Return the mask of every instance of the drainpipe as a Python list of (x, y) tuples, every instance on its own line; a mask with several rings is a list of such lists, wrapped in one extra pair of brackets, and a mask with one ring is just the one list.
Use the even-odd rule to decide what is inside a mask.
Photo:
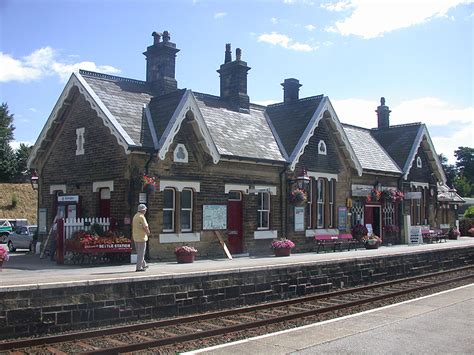
[(285, 235), (281, 237), (283, 237), (287, 238), (287, 222), (286, 217), (287, 219), (287, 203), (283, 204), (283, 200), (287, 193), (286, 188), (286, 179), (284, 179), (284, 174), (286, 171), (287, 167), (285, 166), (281, 172), (279, 173), (280, 179), (280, 206), (281, 222), (282, 234), (284, 230)]
[(157, 152), (158, 151), (154, 150), (149, 153), (150, 154), (149, 158), (146, 163), (145, 166), (145, 174), (148, 174), (149, 169), (149, 165)]

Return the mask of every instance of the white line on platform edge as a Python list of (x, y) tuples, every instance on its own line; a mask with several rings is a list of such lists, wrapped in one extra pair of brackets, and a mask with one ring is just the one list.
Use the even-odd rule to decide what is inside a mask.
[(227, 347), (245, 343), (257, 340), (301, 330), (319, 326), (363, 315), (394, 307), (424, 299), (455, 291), (458, 290), (469, 287), (473, 287), (474, 283), (443, 291), (433, 294), (406, 301), (369, 310), (354, 314), (328, 320), (295, 328), (288, 329), (276, 332), (254, 337), (233, 342), (196, 350), (190, 351), (191, 352), (179, 353), (182, 355), (190, 355), (199, 354), (203, 352), (215, 350)]

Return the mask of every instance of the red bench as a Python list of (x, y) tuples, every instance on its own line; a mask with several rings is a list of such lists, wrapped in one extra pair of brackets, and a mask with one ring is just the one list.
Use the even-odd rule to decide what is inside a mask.
[(327, 246), (332, 247), (333, 252), (335, 252), (337, 247), (339, 251), (342, 251), (342, 247), (347, 247), (348, 252), (352, 246), (357, 250), (358, 245), (358, 241), (354, 239), (351, 234), (342, 234), (334, 235), (328, 234), (326, 235), (315, 235), (314, 239), (317, 245), (317, 249), (316, 251), (318, 254), (321, 249), (325, 249)]

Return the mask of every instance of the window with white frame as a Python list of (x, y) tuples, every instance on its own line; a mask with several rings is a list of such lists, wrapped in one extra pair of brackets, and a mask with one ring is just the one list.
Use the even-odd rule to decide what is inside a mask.
[(181, 232), (188, 232), (192, 231), (192, 217), (193, 207), (192, 209), (193, 203), (193, 191), (190, 189), (183, 189), (180, 194), (180, 218)]
[(163, 232), (174, 232), (175, 210), (175, 189), (168, 188), (163, 190)]
[(327, 155), (327, 148), (325, 142), (322, 140), (320, 140), (318, 144), (318, 154), (323, 155)]
[(418, 156), (416, 159), (416, 165), (418, 168), (422, 168), (422, 162), (421, 157)]
[(84, 138), (85, 128), (84, 127), (76, 129), (76, 155), (84, 155), (84, 145), (85, 141)]
[(324, 216), (325, 192), (324, 185), (325, 187), (324, 180), (322, 179), (318, 179), (317, 182), (317, 228), (324, 228)]
[(332, 180), (329, 180), (328, 190), (329, 210), (329, 214), (328, 227), (332, 228), (333, 226), (334, 228), (334, 208), (335, 184), (335, 180), (331, 179)]
[(270, 207), (270, 193), (268, 192), (259, 192), (258, 195), (258, 229), (261, 230), (267, 230), (271, 227), (269, 225)]
[(174, 162), (184, 163), (188, 163), (188, 152), (186, 148), (183, 144), (178, 144), (175, 149), (173, 154), (174, 158)]

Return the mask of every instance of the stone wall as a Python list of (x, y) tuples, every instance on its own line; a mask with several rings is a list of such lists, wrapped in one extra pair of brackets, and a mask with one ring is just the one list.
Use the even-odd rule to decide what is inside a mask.
[(212, 310), (225, 307), (243, 306), (265, 301), (288, 298), (326, 291), (343, 286), (352, 286), (404, 277), (474, 264), (474, 247), (453, 249), (423, 252), (411, 254), (350, 259), (325, 263), (315, 263), (286, 266), (264, 267), (247, 271), (243, 269), (232, 272), (214, 273), (210, 274), (205, 272), (191, 276), (183, 275), (173, 275), (167, 278), (153, 276), (137, 280), (96, 281), (92, 282), (25, 287), (12, 287), (0, 288), (0, 340), (49, 332), (72, 330), (118, 323), (187, 314)]

